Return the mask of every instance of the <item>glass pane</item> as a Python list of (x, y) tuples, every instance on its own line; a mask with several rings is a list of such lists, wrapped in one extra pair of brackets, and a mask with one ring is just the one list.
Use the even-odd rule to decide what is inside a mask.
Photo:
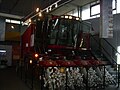
[(100, 5), (99, 4), (92, 7), (91, 8), (91, 15), (95, 15), (100, 13)]
[(50, 22), (50, 28), (51, 26), (50, 31), (50, 36), (49, 34), (50, 40), (50, 44), (55, 44), (55, 42), (58, 30), (59, 30), (58, 24), (59, 20), (57, 19), (53, 20)]
[(117, 0), (117, 13), (120, 13), (120, 0)]
[(90, 5), (86, 5), (88, 6), (84, 6), (82, 10), (82, 20), (90, 19)]
[(112, 2), (112, 9), (115, 9), (116, 7), (116, 1), (114, 0)]
[(120, 51), (120, 46), (118, 46), (117, 49), (118, 53), (117, 54), (117, 64), (120, 64), (120, 53), (119, 55)]
[(113, 10), (113, 14), (116, 14), (116, 10)]
[(90, 13), (89, 9), (87, 9), (83, 11), (82, 14), (82, 20), (89, 19), (90, 17)]
[(53, 25), (51, 29), (50, 36), (49, 34), (50, 40), (50, 44), (65, 45), (69, 46), (73, 46), (75, 42), (75, 40), (74, 40), (76, 36), (80, 30), (80, 22), (76, 20), (66, 19), (59, 19), (56, 25), (55, 24), (56, 20), (53, 21), (55, 22), (52, 22)]

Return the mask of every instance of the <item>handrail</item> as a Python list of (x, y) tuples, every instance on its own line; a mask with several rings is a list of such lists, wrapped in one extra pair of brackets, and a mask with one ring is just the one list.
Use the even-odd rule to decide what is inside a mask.
[(112, 43), (110, 43), (105, 39), (103, 37), (103, 41), (104, 40), (116, 51), (119, 55), (120, 53), (110, 44)]
[[(117, 63), (114, 57), (110, 55), (110, 54), (101, 44), (101, 47), (105, 52), (108, 56), (109, 55), (113, 62), (115, 62), (117, 65)], [(104, 39), (102, 40), (106, 41), (107, 44), (119, 54), (120, 54), (108, 41)], [(82, 24), (92, 28), (91, 23), (85, 21), (83, 22), (82, 23)], [(99, 44), (99, 42), (92, 36), (95, 36), (91, 34), (90, 37), (91, 35), (93, 39)], [(89, 30), (88, 30), (89, 32), (91, 31)]]
[[(117, 63), (113, 57), (112, 58), (111, 56), (103, 46), (101, 44), (101, 47), (107, 54), (108, 55), (110, 56), (113, 62), (115, 62), (117, 65)], [(93, 36), (94, 35), (91, 35), (92, 37), (96, 42), (96, 43), (100, 44), (99, 43)]]

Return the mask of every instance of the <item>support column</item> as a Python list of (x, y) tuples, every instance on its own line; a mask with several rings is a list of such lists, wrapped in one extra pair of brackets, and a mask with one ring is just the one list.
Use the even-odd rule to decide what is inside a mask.
[(100, 0), (100, 19), (101, 21), (100, 28), (101, 26), (100, 31), (100, 37), (103, 38), (112, 38), (113, 36), (113, 20), (112, 7), (112, 0)]

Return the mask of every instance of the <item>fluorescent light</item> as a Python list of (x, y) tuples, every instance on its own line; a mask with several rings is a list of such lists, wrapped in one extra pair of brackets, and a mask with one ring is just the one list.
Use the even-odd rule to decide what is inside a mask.
[(5, 50), (0, 50), (0, 53), (5, 53), (7, 51)]
[(10, 19), (6, 19), (6, 22), (9, 23), (12, 21)]
[(20, 24), (20, 21), (16, 20), (12, 20), (10, 21), (11, 23)]
[(6, 22), (9, 23), (20, 24), (21, 24), (21, 22), (17, 20), (6, 19)]

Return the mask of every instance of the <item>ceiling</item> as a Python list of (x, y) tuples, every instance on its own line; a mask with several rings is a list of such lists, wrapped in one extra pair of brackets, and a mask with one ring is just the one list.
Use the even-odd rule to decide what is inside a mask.
[[(58, 0), (46, 0), (48, 1), (44, 0), (0, 0), (0, 16), (10, 17), (18, 19), (20, 19), (27, 16), (34, 11), (36, 11), (34, 10), (38, 7), (43, 8), (47, 7), (47, 5), (49, 5), (54, 2)], [(52, 10), (50, 13), (59, 15), (64, 14), (64, 13), (69, 11), (75, 8), (79, 5), (80, 6), (82, 6), (93, 1), (96, 1), (94, 0), (60, 0), (65, 2), (63, 3), (59, 6), (58, 7), (58, 8)]]
[(41, 7), (39, 6), (40, 0), (0, 0), (0, 16), (4, 16), (5, 14), (5, 16), (14, 15), (10, 17), (14, 17), (13, 18), (15, 17), (13, 16), (17, 16), (18, 19), (18, 15), (20, 19), (21, 18), (31, 13), (36, 7)]

